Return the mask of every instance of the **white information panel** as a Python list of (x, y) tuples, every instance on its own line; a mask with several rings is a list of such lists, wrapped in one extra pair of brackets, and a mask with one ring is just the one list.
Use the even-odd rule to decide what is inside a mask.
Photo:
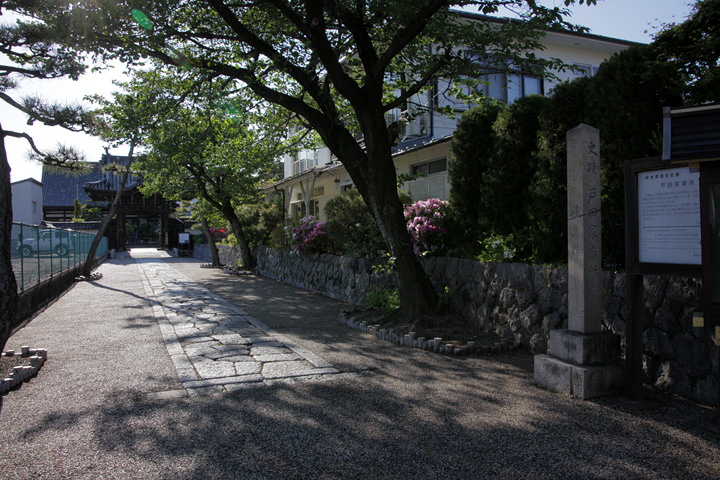
[(656, 263), (700, 265), (702, 260), (701, 245), (700, 187), (699, 172), (693, 172), (687, 167), (641, 172), (637, 173), (638, 191), (638, 211), (639, 261), (645, 263)]

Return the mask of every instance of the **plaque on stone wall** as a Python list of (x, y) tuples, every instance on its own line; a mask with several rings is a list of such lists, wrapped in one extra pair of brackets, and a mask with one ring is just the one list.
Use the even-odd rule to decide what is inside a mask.
[(687, 167), (637, 172), (638, 199), (638, 239), (639, 261), (645, 263), (662, 263), (669, 264), (702, 265), (701, 240), (700, 189), (699, 172), (691, 170)]

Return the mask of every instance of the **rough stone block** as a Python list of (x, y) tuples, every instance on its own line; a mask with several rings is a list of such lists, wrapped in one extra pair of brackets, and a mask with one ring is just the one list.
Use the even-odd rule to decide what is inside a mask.
[(552, 330), (550, 334), (549, 354), (562, 360), (581, 365), (595, 365), (615, 362), (620, 359), (620, 336), (609, 332), (603, 332), (595, 334), (585, 334), (568, 330)]
[(572, 394), (572, 365), (568, 363), (551, 356), (542, 354), (534, 356), (534, 378), (536, 382), (552, 390), (562, 393)]
[(620, 391), (623, 386), (624, 363), (616, 362), (612, 364), (596, 366), (579, 366), (548, 355), (536, 355), (534, 365), (534, 379), (540, 384), (550, 389), (561, 393), (572, 394), (582, 399), (588, 399)]
[(572, 393), (583, 400), (621, 391), (623, 387), (623, 382), (624, 362), (617, 362), (613, 364), (600, 366), (572, 366)]

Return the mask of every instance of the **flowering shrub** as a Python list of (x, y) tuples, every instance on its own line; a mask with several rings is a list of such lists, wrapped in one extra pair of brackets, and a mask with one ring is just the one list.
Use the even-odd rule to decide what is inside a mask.
[(297, 252), (306, 253), (324, 253), (329, 251), (331, 242), (326, 229), (326, 222), (318, 222), (317, 218), (313, 216), (309, 216), (301, 219), (298, 226), (292, 229), (293, 235), (293, 239), (292, 250)]
[(444, 217), (448, 202), (439, 200), (435, 197), (426, 201), (418, 201), (406, 208), (404, 213), (407, 223), (407, 229), (411, 236), (415, 253), (416, 255), (425, 256), (444, 253), (446, 248), (444, 237), (447, 231), (443, 224)]
[(509, 262), (514, 258), (517, 250), (513, 245), (515, 240), (514, 236), (511, 234), (506, 236), (496, 235), (491, 235), (482, 241), (480, 243), (482, 250), (477, 257), (477, 259), (483, 262)]

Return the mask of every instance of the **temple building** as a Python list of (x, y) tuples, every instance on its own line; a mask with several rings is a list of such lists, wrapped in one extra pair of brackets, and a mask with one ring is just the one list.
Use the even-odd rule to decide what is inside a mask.
[[(44, 167), (42, 175), (43, 193), (43, 221), (57, 227), (77, 230), (97, 230), (100, 222), (107, 212), (118, 191), (122, 176), (122, 172), (131, 158), (104, 153), (99, 162), (86, 162), (86, 168), (75, 172), (56, 167)], [(156, 246), (161, 249), (177, 247), (179, 233), (185, 230), (183, 222), (170, 217), (175, 211), (175, 202), (166, 200), (159, 194), (144, 196), (139, 189), (143, 179), (139, 176), (129, 175), (118, 208), (116, 215), (105, 234), (108, 239), (108, 248), (118, 250), (134, 246)], [(97, 221), (73, 222), (75, 198), (85, 207), (86, 213), (95, 211)]]

